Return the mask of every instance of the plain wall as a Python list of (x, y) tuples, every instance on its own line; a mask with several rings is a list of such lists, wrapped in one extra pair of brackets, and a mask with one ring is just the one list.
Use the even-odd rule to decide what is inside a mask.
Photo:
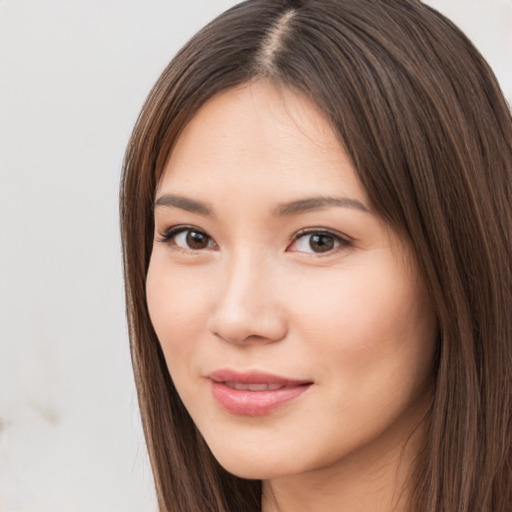
[[(155, 0), (0, 0), (0, 512), (147, 512), (157, 510), (137, 409), (125, 326), (118, 224), (118, 184), (124, 149), (142, 102), (156, 78), (180, 46), (202, 25), (236, 1), (228, 0), (159, 1)], [(448, 14), (468, 33), (492, 64), (510, 101), (512, 92), (512, 2), (508, 0), (430, 0), (431, 4)]]

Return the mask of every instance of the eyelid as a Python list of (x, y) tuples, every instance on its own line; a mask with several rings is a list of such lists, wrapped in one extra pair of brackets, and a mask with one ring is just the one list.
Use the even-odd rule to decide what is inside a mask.
[[(290, 242), (287, 248), (287, 251), (295, 242), (308, 235), (327, 235), (333, 237), (340, 245), (324, 253), (307, 252), (306, 254), (311, 254), (317, 257), (328, 256), (340, 250), (346, 250), (352, 248), (355, 242), (351, 238), (344, 234), (334, 230), (323, 228), (305, 228), (293, 234)], [(305, 253), (305, 251), (290, 251), (295, 252)]]
[[(310, 254), (316, 257), (328, 256), (340, 250), (346, 250), (353, 247), (353, 240), (346, 235), (335, 230), (317, 227), (305, 228), (293, 234), (286, 249), (288, 251), (292, 245), (302, 238), (309, 235), (325, 235), (333, 237), (339, 245), (336, 247), (323, 253), (319, 252), (318, 253), (306, 251), (289, 251)], [(193, 225), (175, 225), (167, 228), (162, 232), (159, 232), (158, 242), (165, 243), (172, 246), (173, 249), (180, 250), (184, 252), (199, 252), (213, 248), (195, 249), (191, 248), (187, 249), (180, 246), (174, 242), (173, 238), (186, 231), (194, 231), (205, 235), (215, 245), (214, 249), (219, 249), (213, 238), (205, 230)]]
[(177, 245), (173, 240), (173, 238), (182, 233), (186, 231), (194, 231), (203, 234), (211, 240), (215, 245), (216, 248), (217, 246), (216, 242), (213, 239), (207, 232), (200, 228), (196, 226), (192, 225), (177, 225), (166, 228), (163, 232), (159, 232), (159, 236), (157, 239), (158, 242), (165, 243), (173, 247), (173, 249), (180, 250), (186, 252), (190, 251), (193, 252), (197, 252), (204, 251), (206, 249), (191, 249), (193, 248), (186, 249)]

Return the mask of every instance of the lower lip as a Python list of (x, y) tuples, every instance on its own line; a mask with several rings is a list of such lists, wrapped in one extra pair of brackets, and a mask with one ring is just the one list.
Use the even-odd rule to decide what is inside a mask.
[(297, 398), (305, 392), (312, 385), (310, 384), (292, 386), (272, 391), (259, 391), (239, 390), (231, 388), (219, 382), (211, 381), (212, 394), (223, 408), (234, 414), (248, 416), (258, 416), (270, 413), (286, 403)]

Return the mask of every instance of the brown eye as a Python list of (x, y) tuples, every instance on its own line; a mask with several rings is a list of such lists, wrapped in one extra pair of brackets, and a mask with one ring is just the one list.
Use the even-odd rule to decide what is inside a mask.
[(186, 245), (191, 249), (203, 249), (208, 248), (209, 238), (206, 234), (192, 230), (189, 230), (183, 233), (187, 233), (185, 237)]
[(319, 253), (326, 252), (333, 249), (335, 245), (335, 241), (333, 235), (320, 234), (310, 235), (309, 241), (309, 245), (313, 252)]
[(162, 236), (159, 240), (173, 247), (177, 247), (185, 250), (196, 251), (215, 248), (216, 244), (210, 236), (196, 228), (177, 227), (171, 229), (164, 234)]
[(292, 252), (299, 252), (313, 254), (333, 253), (339, 250), (352, 248), (352, 242), (346, 238), (339, 234), (320, 230), (311, 230), (307, 231), (303, 231), (295, 235), (295, 239), (292, 244), (287, 249)]

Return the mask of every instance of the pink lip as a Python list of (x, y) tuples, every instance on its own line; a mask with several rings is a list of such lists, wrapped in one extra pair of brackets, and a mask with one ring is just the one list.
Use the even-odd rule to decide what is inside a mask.
[[(261, 372), (238, 372), (226, 369), (213, 372), (207, 376), (210, 381), (213, 396), (225, 409), (234, 414), (249, 416), (256, 416), (270, 413), (284, 404), (298, 397), (312, 385), (311, 381), (291, 379)], [(262, 390), (236, 389), (232, 386), (249, 386), (266, 386), (271, 388)]]

